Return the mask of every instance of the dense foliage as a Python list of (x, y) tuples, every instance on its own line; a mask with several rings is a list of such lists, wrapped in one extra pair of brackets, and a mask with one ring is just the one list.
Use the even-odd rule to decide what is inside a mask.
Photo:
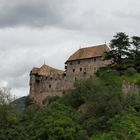
[(105, 59), (113, 61), (112, 62), (110, 66), (119, 72), (120, 76), (123, 75), (124, 71), (130, 68), (134, 68), (138, 72), (140, 72), (140, 37), (136, 36), (129, 38), (129, 36), (124, 33), (120, 32), (119, 34), (118, 32), (110, 42), (109, 46), (111, 49), (110, 51), (106, 53), (105, 58)]
[(49, 99), (51, 100), (50, 104), (46, 107), (40, 109), (33, 107), (31, 108), (27, 107), (24, 111), (20, 112), (14, 110), (14, 106), (10, 104), (0, 104), (0, 140), (8, 140), (12, 139), (17, 140), (37, 140), (35, 139), (42, 140), (133, 140), (140, 140), (140, 123), (139, 125), (140, 117), (140, 95), (131, 93), (125, 96), (121, 91), (121, 84), (124, 79), (133, 82), (140, 80), (140, 74), (136, 73), (128, 76), (127, 74), (120, 77), (119, 73), (106, 70), (101, 70), (97, 72), (98, 73), (86, 81), (78, 81), (75, 84), (75, 89), (68, 92), (61, 98)]

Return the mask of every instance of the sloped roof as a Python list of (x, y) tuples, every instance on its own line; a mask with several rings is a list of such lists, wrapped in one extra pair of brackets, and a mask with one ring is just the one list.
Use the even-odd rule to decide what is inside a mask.
[(85, 48), (81, 48), (78, 50), (72, 55), (71, 55), (67, 61), (71, 61), (76, 60), (85, 59), (94, 57), (103, 56), (104, 53), (110, 51), (109, 47), (105, 44), (101, 45), (95, 46)]
[(34, 67), (31, 71), (32, 74), (34, 74), (38, 73), (39, 69), (39, 68)]
[(45, 75), (45, 76), (50, 75), (56, 75), (64, 73), (64, 71), (56, 69), (44, 64), (45, 65), (43, 65), (39, 68), (33, 68), (31, 71), (32, 74)]

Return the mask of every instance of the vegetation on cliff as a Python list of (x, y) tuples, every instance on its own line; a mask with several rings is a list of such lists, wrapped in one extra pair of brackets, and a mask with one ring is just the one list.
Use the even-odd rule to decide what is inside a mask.
[(21, 112), (14, 110), (13, 106), (9, 104), (3, 105), (5, 104), (0, 104), (0, 115), (1, 119), (0, 123), (0, 139), (3, 140), (9, 139), (20, 140), (24, 139), (34, 140), (38, 139), (43, 140), (91, 140), (125, 140), (140, 139), (140, 123), (139, 125), (140, 117), (140, 95), (131, 93), (127, 94), (123, 94), (121, 90), (121, 84), (123, 79), (130, 79), (134, 81), (138, 78), (134, 75), (139, 75), (138, 73), (134, 73), (133, 75), (127, 76), (127, 74), (120, 77), (118, 72), (108, 72), (107, 70), (103, 72), (98, 71), (97, 74), (86, 81), (78, 81), (75, 84), (75, 89), (68, 92), (61, 98), (52, 98), (50, 104), (46, 107), (40, 109), (36, 107), (32, 108), (27, 108)]

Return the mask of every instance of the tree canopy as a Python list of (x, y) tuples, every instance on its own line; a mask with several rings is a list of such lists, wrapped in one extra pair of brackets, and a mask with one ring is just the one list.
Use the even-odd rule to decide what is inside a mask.
[[(118, 33), (117, 33), (112, 40), (111, 40), (109, 45), (111, 49), (109, 53), (108, 51), (105, 56), (105, 59), (110, 60), (112, 61), (111, 65), (111, 69), (112, 68), (118, 71), (120, 75), (122, 75), (124, 71), (128, 69), (129, 68), (133, 68), (140, 72), (140, 37), (136, 36), (133, 36), (130, 40), (129, 36), (122, 32)], [(133, 41), (130, 41), (131, 40)]]

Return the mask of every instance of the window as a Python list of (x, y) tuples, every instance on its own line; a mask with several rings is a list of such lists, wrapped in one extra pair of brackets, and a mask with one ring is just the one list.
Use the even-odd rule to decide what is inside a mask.
[(75, 72), (75, 69), (73, 69), (73, 72)]
[(51, 88), (51, 84), (50, 83), (49, 88)]
[(96, 62), (96, 58), (94, 58), (94, 62)]
[(70, 62), (70, 65), (72, 65), (72, 62)]
[(86, 68), (84, 68), (84, 74), (86, 74)]
[(63, 77), (67, 76), (66, 75), (66, 73), (63, 73)]
[(80, 68), (80, 71), (82, 71), (82, 68)]
[(48, 98), (45, 98), (42, 102), (43, 106), (44, 105), (48, 103)]
[(79, 59), (78, 64), (80, 64), (80, 60)]

